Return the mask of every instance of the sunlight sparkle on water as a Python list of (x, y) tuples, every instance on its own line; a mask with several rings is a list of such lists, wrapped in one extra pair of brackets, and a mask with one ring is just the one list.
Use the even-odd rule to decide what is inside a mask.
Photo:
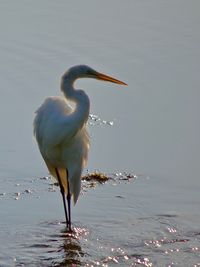
[(167, 230), (171, 233), (176, 233), (178, 231), (176, 229), (169, 227), (167, 227)]
[(135, 264), (133, 266), (135, 265), (136, 267), (137, 265), (138, 264), (148, 267), (154, 266), (153, 265), (148, 258), (143, 258), (145, 259), (137, 259)]
[(88, 123), (90, 126), (103, 125), (113, 126), (114, 124), (114, 122), (112, 121), (102, 120), (99, 116), (92, 114), (89, 115), (89, 119)]

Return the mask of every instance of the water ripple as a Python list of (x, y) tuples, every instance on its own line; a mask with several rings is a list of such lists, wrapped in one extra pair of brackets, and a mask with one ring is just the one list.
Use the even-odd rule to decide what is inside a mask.
[[(0, 266), (28, 266), (32, 267), (39, 266), (54, 266), (58, 267), (69, 266), (86, 266), (90, 267), (95, 266), (160, 266), (160, 262), (164, 266), (183, 266), (183, 262), (187, 262), (189, 266), (198, 266), (200, 259), (200, 228), (193, 229), (180, 214), (163, 212), (159, 214), (153, 214), (145, 216), (139, 215), (132, 207), (136, 203), (131, 203), (127, 207), (127, 197), (122, 197), (120, 193), (120, 186), (127, 186), (126, 188), (133, 189), (136, 181), (146, 183), (147, 179), (132, 172), (117, 172), (110, 174), (95, 172), (87, 172), (83, 178), (83, 193), (91, 189), (104, 184), (119, 186), (117, 193), (109, 198), (109, 208), (98, 206), (98, 212), (96, 216), (91, 213), (87, 221), (87, 226), (79, 222), (73, 222), (73, 233), (66, 232), (65, 222), (49, 220), (38, 223), (32, 223), (21, 225), (9, 223), (9, 225), (1, 223), (0, 234), (2, 240), (5, 240), (6, 248), (3, 241), (0, 246), (1, 251), (0, 262)], [(2, 188), (1, 200), (1, 204), (6, 203), (13, 203), (18, 196), (17, 204), (27, 202), (22, 200), (30, 200), (41, 197), (45, 191), (48, 196), (58, 189), (49, 177), (43, 177), (26, 180), (21, 180), (19, 184), (14, 184), (14, 186), (8, 178), (10, 192)], [(119, 213), (123, 212), (125, 213), (118, 218)]]

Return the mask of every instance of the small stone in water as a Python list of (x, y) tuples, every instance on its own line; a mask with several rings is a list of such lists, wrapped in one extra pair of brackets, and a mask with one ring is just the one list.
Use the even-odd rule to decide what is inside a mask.
[(28, 193), (32, 193), (30, 189), (27, 189), (23, 192)]
[(44, 176), (44, 177), (39, 178), (42, 180), (48, 180), (50, 178), (48, 176)]

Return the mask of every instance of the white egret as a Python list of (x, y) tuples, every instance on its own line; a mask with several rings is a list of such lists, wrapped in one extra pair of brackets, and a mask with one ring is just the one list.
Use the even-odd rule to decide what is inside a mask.
[[(81, 174), (87, 162), (89, 146), (90, 142), (86, 124), (89, 116), (90, 104), (89, 98), (83, 90), (76, 90), (73, 86), (75, 81), (79, 78), (93, 78), (123, 85), (127, 85), (125, 83), (104, 74), (98, 72), (86, 65), (79, 65), (70, 68), (61, 78), (61, 90), (65, 97), (58, 96), (54, 96), (46, 98), (43, 104), (37, 109), (34, 121), (34, 133), (42, 156), (51, 175), (58, 181), (63, 200), (65, 214), (67, 226), (71, 232), (71, 195), (76, 204), (81, 188)], [(75, 105), (74, 109), (70, 107), (69, 102), (73, 102)], [(67, 198), (67, 208), (65, 197)]]

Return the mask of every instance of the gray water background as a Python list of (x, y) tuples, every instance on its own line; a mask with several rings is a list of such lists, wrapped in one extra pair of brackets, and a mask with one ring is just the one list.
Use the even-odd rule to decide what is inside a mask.
[[(200, 64), (199, 1), (135, 1), (54, 1), (20, 1), (0, 1), (0, 94), (0, 120), (1, 124), (0, 143), (0, 266), (74, 266), (71, 264), (93, 266), (200, 266), (199, 244), (200, 234), (199, 220), (200, 184), (199, 180), (200, 168), (200, 126), (199, 119), (200, 109), (199, 70)], [(82, 63), (87, 64), (98, 70), (127, 82), (129, 86), (124, 87), (87, 79), (76, 82), (77, 87), (85, 89), (91, 99), (91, 113), (97, 115), (103, 120), (114, 122), (113, 126), (99, 125), (90, 126), (91, 144), (88, 171), (98, 170), (110, 174), (127, 172), (138, 176), (130, 181), (114, 182), (89, 190), (81, 196), (79, 202), (73, 209), (73, 220), (78, 236), (71, 241), (64, 233), (64, 216), (59, 190), (52, 188), (50, 180), (40, 179), (49, 176), (32, 135), (32, 123), (34, 112), (46, 96), (60, 94), (59, 87), (60, 77), (69, 66)]]

